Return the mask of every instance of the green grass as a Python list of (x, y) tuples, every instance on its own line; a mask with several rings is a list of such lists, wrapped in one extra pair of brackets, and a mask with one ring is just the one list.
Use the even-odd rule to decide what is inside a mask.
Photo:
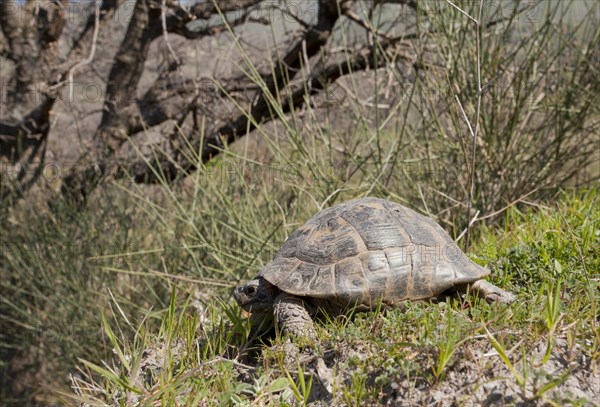
[[(585, 405), (585, 400), (556, 389), (581, 369), (598, 369), (600, 360), (600, 333), (599, 328), (600, 278), (598, 274), (600, 257), (600, 195), (597, 190), (561, 194), (558, 205), (524, 210), (512, 208), (507, 212), (505, 229), (485, 228), (471, 249), (473, 259), (494, 269), (490, 280), (518, 294), (518, 300), (510, 306), (488, 304), (472, 297), (440, 303), (407, 303), (405, 308), (382, 313), (360, 313), (351, 318), (342, 318), (318, 324), (319, 342), (315, 352), (323, 356), (334, 376), (329, 403), (340, 405), (384, 404), (393, 398), (394, 386), (401, 385), (419, 394), (433, 394), (437, 390), (459, 396), (452, 383), (464, 368), (475, 376), (474, 389), (487, 383), (504, 383), (517, 389), (517, 396), (525, 400), (539, 400), (555, 405)], [(87, 365), (103, 378), (96, 385), (108, 392), (104, 399), (125, 401), (127, 394), (134, 394), (146, 403), (161, 399), (161, 405), (186, 405), (200, 401), (208, 405), (302, 405), (308, 401), (318, 379), (313, 365), (288, 363), (284, 359), (282, 338), (277, 338), (272, 348), (265, 346), (255, 365), (244, 365), (236, 358), (248, 329), (245, 319), (232, 301), (209, 307), (199, 314), (187, 304), (178, 309), (173, 301), (164, 314), (162, 328), (154, 336), (148, 333), (141, 342), (123, 340), (117, 349), (118, 359), (132, 361), (114, 365), (110, 374), (99, 366)], [(134, 383), (134, 363), (145, 349), (164, 348), (167, 352), (153, 380)], [(98, 393), (83, 390), (83, 384), (80, 388), (84, 399)], [(138, 332), (144, 330), (121, 322), (120, 326)], [(564, 365), (556, 366), (556, 358), (570, 358)], [(583, 359), (589, 366), (579, 365)]]

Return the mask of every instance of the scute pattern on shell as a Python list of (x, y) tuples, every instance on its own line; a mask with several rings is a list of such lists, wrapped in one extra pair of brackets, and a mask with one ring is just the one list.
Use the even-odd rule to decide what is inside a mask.
[(330, 310), (338, 310), (353, 304), (370, 307), (381, 299), (386, 304), (391, 305), (408, 299), (415, 300), (429, 298), (439, 294), (459, 284), (474, 282), (489, 274), (488, 270), (470, 261), (441, 227), (431, 219), (393, 202), (375, 198), (361, 198), (322, 210), (291, 235), (271, 262), (258, 274), (281, 290), (294, 295), (320, 299), (319, 303)]

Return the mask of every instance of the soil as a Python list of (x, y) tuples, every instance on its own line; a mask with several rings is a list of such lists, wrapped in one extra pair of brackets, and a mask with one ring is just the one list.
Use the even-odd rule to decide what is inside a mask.
[[(536, 361), (534, 366), (528, 366), (524, 387), (519, 386), (515, 378), (486, 339), (474, 340), (456, 352), (445, 372), (445, 377), (438, 381), (432, 376), (422, 370), (422, 366), (428, 366), (428, 351), (415, 351), (412, 361), (416, 369), (406, 369), (384, 370), (376, 364), (370, 365), (368, 360), (373, 353), (382, 351), (367, 344), (359, 346), (336, 342), (324, 344), (322, 358), (307, 351), (288, 361), (291, 373), (296, 370), (298, 361), (303, 366), (307, 377), (314, 376), (308, 405), (317, 406), (347, 406), (339, 389), (351, 385), (355, 368), (350, 368), (348, 362), (351, 358), (365, 361), (366, 388), (381, 387), (377, 400), (368, 400), (360, 405), (409, 406), (520, 406), (547, 406), (558, 405), (597, 406), (600, 399), (600, 366), (589, 358), (580, 344), (570, 347), (566, 337), (556, 336), (552, 352), (546, 363), (542, 363), (546, 349), (546, 341), (541, 339), (534, 352), (526, 354), (528, 362)], [(152, 377), (157, 377), (165, 361), (166, 349), (163, 345), (145, 351), (136, 384), (152, 387)], [(233, 360), (240, 381), (254, 382), (254, 366), (248, 366)], [(523, 362), (518, 350), (509, 355), (518, 374), (523, 375)], [(116, 406), (126, 398), (128, 403), (140, 401), (138, 396), (117, 394), (112, 404)], [(171, 346), (170, 351), (176, 363), (185, 347), (178, 343)], [(263, 350), (262, 356), (257, 359), (256, 366), (267, 363), (269, 350)], [(187, 373), (191, 375), (202, 375), (202, 365)], [(337, 392), (332, 391), (333, 386), (338, 388)], [(209, 365), (210, 361), (202, 364)]]

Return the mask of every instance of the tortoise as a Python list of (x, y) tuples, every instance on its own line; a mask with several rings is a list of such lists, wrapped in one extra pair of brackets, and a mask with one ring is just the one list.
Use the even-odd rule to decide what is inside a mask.
[(282, 332), (294, 337), (307, 337), (316, 341), (316, 334), (312, 317), (322, 312), (333, 317), (354, 308), (358, 311), (368, 311), (380, 306), (388, 307), (395, 306), (407, 300), (425, 300), (447, 293), (466, 291), (468, 287), (489, 302), (511, 303), (515, 296), (484, 280), (490, 271), (468, 259), (448, 234), (433, 220), (399, 204), (383, 199), (368, 197), (353, 200), (322, 210), (289, 236), (275, 256), (254, 279), (237, 287), (233, 294), (240, 307), (251, 313), (251, 335), (258, 335), (260, 324), (272, 317)]

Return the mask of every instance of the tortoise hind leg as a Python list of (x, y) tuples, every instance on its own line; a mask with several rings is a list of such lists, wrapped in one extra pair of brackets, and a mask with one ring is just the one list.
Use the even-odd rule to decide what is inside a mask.
[(317, 337), (313, 321), (304, 303), (300, 298), (284, 293), (278, 296), (274, 302), (274, 314), (277, 325), (281, 328), (283, 333), (287, 334), (294, 337), (304, 337), (313, 341), (317, 341)]
[(470, 286), (470, 290), (478, 294), (481, 298), (485, 299), (489, 303), (493, 303), (498, 302), (507, 304), (511, 303), (516, 300), (517, 297), (513, 294), (502, 289), (494, 285), (487, 281), (482, 279), (475, 282), (471, 284), (466, 285), (457, 287), (459, 291), (466, 292), (466, 288)]

